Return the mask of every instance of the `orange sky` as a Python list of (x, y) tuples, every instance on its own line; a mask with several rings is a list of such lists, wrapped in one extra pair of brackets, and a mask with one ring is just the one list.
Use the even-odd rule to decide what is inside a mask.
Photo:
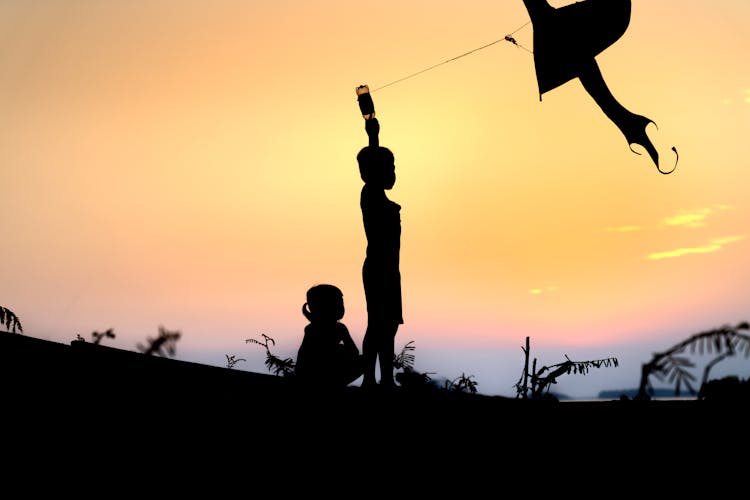
[[(20, 316), (26, 335), (65, 342), (113, 327), (118, 337), (109, 344), (130, 349), (163, 326), (183, 333), (177, 357), (223, 365), (226, 353), (249, 359), (241, 368), (265, 372), (261, 352), (243, 339), (272, 335), (278, 355), (295, 356), (305, 322), (300, 310), (306, 289), (319, 282), (335, 283), (345, 292), (346, 323), (360, 346), (365, 323), (361, 270), (365, 244), (358, 202), (361, 184), (354, 156), (367, 141), (353, 89), (362, 82), (376, 88), (511, 34), (523, 46), (532, 50), (532, 31), (522, 0), (461, 2), (383, 1), (364, 6), (341, 1), (162, 0), (158, 1), (37, 0), (0, 2), (0, 184), (5, 243), (0, 248), (0, 303)], [(484, 393), (509, 393), (522, 365), (520, 346), (527, 335), (557, 363), (565, 352), (573, 358), (633, 357), (609, 380), (623, 386), (637, 386), (639, 366), (653, 352), (705, 329), (749, 319), (750, 213), (747, 192), (750, 115), (750, 4), (745, 0), (634, 0), (629, 31), (596, 59), (611, 90), (624, 106), (657, 122), (648, 132), (667, 164), (674, 144), (681, 154), (677, 172), (660, 176), (646, 155), (632, 154), (621, 134), (574, 79), (539, 99), (532, 54), (505, 41), (373, 93), (383, 143), (396, 153), (397, 183), (388, 196), (402, 205), (402, 271), (405, 317), (396, 346), (415, 340), (417, 369), (447, 376), (474, 373)], [(605, 379), (588, 377), (589, 391), (604, 389)]]

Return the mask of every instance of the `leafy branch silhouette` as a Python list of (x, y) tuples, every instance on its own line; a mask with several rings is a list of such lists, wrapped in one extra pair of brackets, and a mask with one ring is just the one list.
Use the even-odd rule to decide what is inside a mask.
[(100, 344), (103, 338), (109, 338), (114, 339), (116, 336), (112, 328), (110, 328), (103, 332), (95, 331), (91, 334), (94, 344)]
[(163, 357), (174, 356), (176, 349), (176, 344), (182, 334), (178, 331), (170, 331), (159, 325), (159, 336), (156, 338), (147, 338), (148, 345), (137, 344), (137, 348), (146, 355), (152, 355), (156, 354)]
[(0, 325), (4, 325), (9, 333), (23, 333), (23, 329), (19, 319), (12, 311), (4, 307), (0, 306)]
[(692, 384), (695, 380), (695, 376), (689, 371), (696, 366), (686, 355), (688, 348), (691, 355), (717, 354), (717, 356), (706, 365), (701, 383), (701, 390), (706, 385), (711, 368), (724, 359), (735, 354), (739, 351), (743, 353), (746, 358), (750, 356), (750, 336), (740, 331), (750, 329), (748, 322), (741, 322), (735, 326), (725, 325), (718, 328), (695, 334), (680, 342), (663, 352), (654, 354), (652, 360), (642, 365), (641, 378), (636, 399), (645, 400), (651, 399), (654, 390), (649, 377), (653, 376), (662, 381), (666, 379), (669, 384), (675, 383), (675, 395), (679, 396), (684, 386), (691, 394), (695, 395), (696, 391)]
[[(91, 333), (92, 343), (96, 345), (100, 344), (103, 338), (115, 338), (114, 329), (110, 328), (103, 332), (95, 331)], [(75, 340), (79, 342), (86, 342), (85, 338), (78, 333)]]
[(227, 367), (228, 369), (232, 369), (236, 364), (242, 361), (246, 361), (246, 359), (242, 358), (236, 358), (235, 355), (231, 355), (225, 354), (225, 355), (227, 362)]
[(432, 381), (429, 373), (423, 373), (419, 372), (414, 369), (415, 356), (412, 352), (415, 350), (414, 341), (411, 340), (406, 343), (398, 354), (394, 354), (393, 363), (394, 370), (402, 370), (395, 374), (395, 379), (402, 387), (409, 388), (421, 388), (429, 385)]
[(293, 376), (295, 371), (295, 361), (290, 357), (282, 359), (272, 353), (269, 345), (275, 345), (275, 340), (271, 337), (262, 333), (263, 341), (251, 338), (245, 340), (246, 343), (251, 343), (260, 345), (264, 347), (266, 351), (266, 357), (265, 364), (269, 371), (275, 375), (280, 376)]
[(472, 379), (475, 377), (472, 375), (465, 375), (463, 372), (462, 375), (449, 383), (449, 390), (455, 390), (453, 391), (475, 394), (477, 393), (477, 388), (478, 382)]
[(462, 375), (453, 380), (447, 380), (441, 385), (435, 384), (430, 376), (435, 373), (427, 372), (423, 373), (414, 369), (415, 356), (412, 352), (415, 350), (414, 341), (412, 340), (405, 344), (400, 353), (394, 355), (393, 369), (402, 370), (396, 374), (396, 379), (402, 387), (412, 389), (423, 389), (429, 387), (436, 388), (441, 390), (475, 394), (477, 393), (478, 382), (474, 381), (474, 376), (462, 373)]
[(550, 386), (557, 383), (557, 378), (566, 374), (579, 374), (586, 375), (592, 368), (617, 367), (620, 362), (614, 357), (583, 361), (573, 361), (565, 354), (566, 360), (560, 363), (543, 367), (537, 371), (537, 359), (534, 357), (531, 373), (528, 368), (530, 352), (530, 339), (526, 336), (526, 348), (522, 347), (525, 357), (525, 363), (520, 379), (514, 386), (517, 391), (517, 398), (529, 399), (539, 399), (548, 397)]
[(402, 349), (398, 354), (394, 355), (393, 365), (395, 370), (402, 369), (412, 369), (415, 361), (415, 356), (413, 352), (415, 349), (414, 342), (415, 341), (411, 340), (406, 343)]

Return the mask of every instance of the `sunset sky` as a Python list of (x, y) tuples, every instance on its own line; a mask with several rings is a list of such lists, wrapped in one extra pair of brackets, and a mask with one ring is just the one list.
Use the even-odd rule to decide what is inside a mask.
[[(532, 28), (522, 0), (345, 2), (340, 0), (1, 0), (0, 5), (0, 210), (4, 240), (0, 250), (0, 304), (19, 315), (25, 335), (62, 342), (113, 327), (116, 337), (105, 344), (130, 349), (157, 335), (159, 326), (182, 332), (176, 358), (225, 366), (227, 354), (247, 359), (236, 368), (266, 373), (263, 349), (244, 340), (272, 336), (276, 355), (295, 357), (306, 322), (300, 310), (309, 286), (329, 282), (343, 289), (346, 311), (343, 321), (360, 347), (366, 321), (361, 269), (366, 244), (359, 206), (361, 183), (355, 157), (367, 140), (354, 89), (369, 84), (381, 126), (381, 143), (396, 154), (397, 182), (388, 196), (402, 206), (402, 279), (405, 321), (396, 338), (397, 349), (413, 339), (418, 370), (450, 378), (473, 374), (481, 393), (511, 395), (522, 368), (524, 339), (528, 335), (540, 364), (618, 356), (621, 366), (563, 378), (554, 390), (582, 398), (606, 389), (638, 386), (640, 363), (694, 333), (750, 319), (750, 199), (748, 181), (750, 150), (750, 3), (746, 0), (633, 0), (630, 25), (623, 37), (596, 58), (614, 96), (628, 109), (656, 121), (647, 130), (667, 167), (680, 152), (677, 171), (661, 176), (646, 154), (638, 155), (575, 79), (539, 98), (533, 58)], [(521, 45), (498, 43), (385, 88), (380, 87), (510, 35)], [(743, 359), (738, 374), (750, 376), (750, 361)]]

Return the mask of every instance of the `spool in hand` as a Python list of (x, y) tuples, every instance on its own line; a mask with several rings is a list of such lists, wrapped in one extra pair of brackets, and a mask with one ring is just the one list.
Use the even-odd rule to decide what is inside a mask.
[(368, 120), (375, 117), (374, 105), (369, 89), (368, 85), (360, 85), (355, 89), (356, 91), (359, 107), (363, 117), (366, 120)]

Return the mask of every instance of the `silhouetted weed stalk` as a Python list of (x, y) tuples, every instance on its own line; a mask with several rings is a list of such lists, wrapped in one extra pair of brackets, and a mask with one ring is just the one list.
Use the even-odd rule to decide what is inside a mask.
[(452, 390), (460, 392), (465, 392), (473, 394), (477, 394), (477, 387), (478, 383), (473, 379), (473, 375), (467, 375), (462, 372), (462, 375), (454, 380), (450, 381), (450, 385), (449, 390)]
[[(93, 344), (97, 345), (101, 343), (102, 339), (107, 338), (114, 339), (116, 336), (113, 329), (110, 328), (103, 332), (95, 331), (91, 333), (92, 341)], [(77, 333), (76, 340), (80, 342), (86, 342), (85, 338), (78, 334)]]
[(725, 325), (719, 328), (695, 334), (661, 353), (655, 353), (651, 361), (642, 365), (641, 378), (636, 399), (647, 400), (653, 396), (654, 389), (649, 378), (653, 376), (660, 380), (675, 384), (675, 395), (679, 396), (684, 386), (691, 394), (696, 395), (696, 391), (692, 384), (696, 381), (696, 377), (689, 371), (696, 366), (685, 354), (687, 350), (692, 355), (716, 354), (715, 358), (709, 362), (705, 367), (698, 395), (701, 396), (708, 381), (709, 372), (716, 364), (739, 351), (743, 352), (746, 358), (750, 357), (750, 336), (740, 331), (750, 329), (748, 322), (741, 322), (735, 326)]
[(393, 365), (396, 370), (400, 369), (409, 368), (413, 368), (415, 360), (415, 356), (412, 352), (415, 350), (414, 341), (410, 340), (411, 341), (407, 342), (399, 353), (394, 355)]
[(225, 354), (228, 369), (232, 369), (236, 364), (242, 361), (246, 361), (246, 359), (242, 358), (236, 358), (236, 356), (235, 355), (231, 355)]
[(448, 391), (476, 394), (478, 383), (474, 379), (474, 375), (467, 375), (464, 373), (459, 377), (452, 380), (446, 380), (442, 386), (435, 386), (430, 375), (436, 374), (429, 372), (419, 372), (414, 369), (415, 358), (413, 351), (415, 350), (414, 341), (412, 340), (405, 344), (401, 351), (395, 355), (393, 365), (395, 370), (401, 370), (394, 375), (397, 381), (403, 388), (415, 389), (431, 387), (436, 387)]
[(12, 311), (0, 305), (0, 325), (4, 325), (8, 332), (13, 333), (23, 333), (23, 329), (19, 319)]
[(593, 368), (610, 367), (619, 365), (618, 359), (614, 357), (585, 361), (573, 361), (565, 355), (566, 361), (548, 366), (544, 366), (537, 371), (537, 359), (533, 358), (532, 370), (529, 372), (530, 344), (530, 338), (526, 336), (526, 346), (522, 348), (525, 358), (524, 367), (520, 379), (514, 386), (517, 391), (517, 398), (528, 399), (541, 399), (549, 396), (550, 385), (557, 383), (557, 378), (565, 374), (581, 374), (585, 375)]
[(147, 345), (137, 344), (137, 348), (146, 355), (159, 355), (163, 357), (174, 356), (176, 349), (176, 344), (182, 334), (178, 331), (171, 331), (166, 329), (162, 326), (159, 326), (159, 336), (155, 338), (147, 337)]
[(412, 340), (405, 344), (401, 351), (394, 355), (393, 366), (396, 371), (395, 378), (398, 383), (403, 387), (416, 387), (425, 386), (431, 383), (431, 378), (429, 373), (422, 373), (418, 372), (413, 368), (415, 360), (415, 356), (412, 352), (415, 350), (414, 341)]
[(266, 357), (265, 364), (270, 372), (278, 376), (290, 376), (294, 375), (295, 369), (295, 361), (291, 358), (288, 357), (283, 359), (278, 357), (271, 352), (269, 344), (271, 345), (275, 345), (275, 340), (271, 337), (264, 334), (261, 334), (263, 341), (251, 338), (245, 340), (246, 343), (251, 343), (263, 346), (266, 351)]

